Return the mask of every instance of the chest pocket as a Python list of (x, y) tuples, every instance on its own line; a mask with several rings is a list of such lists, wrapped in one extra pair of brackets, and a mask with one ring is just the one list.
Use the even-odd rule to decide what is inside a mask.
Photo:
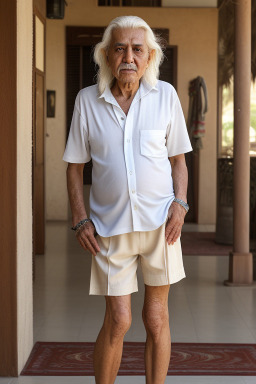
[(167, 153), (167, 149), (165, 145), (166, 139), (165, 140), (166, 131), (164, 130), (141, 130), (140, 133), (140, 147), (141, 155), (147, 156), (150, 157), (162, 157), (166, 155)]

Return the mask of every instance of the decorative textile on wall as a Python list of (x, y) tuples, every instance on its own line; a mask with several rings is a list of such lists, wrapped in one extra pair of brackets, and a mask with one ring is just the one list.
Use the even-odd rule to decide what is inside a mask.
[(191, 141), (192, 146), (194, 152), (196, 152), (203, 147), (202, 142), (202, 138), (205, 134), (205, 114), (208, 110), (207, 88), (204, 79), (199, 76), (198, 77), (190, 81), (189, 86), (189, 104), (188, 121), (187, 123)]

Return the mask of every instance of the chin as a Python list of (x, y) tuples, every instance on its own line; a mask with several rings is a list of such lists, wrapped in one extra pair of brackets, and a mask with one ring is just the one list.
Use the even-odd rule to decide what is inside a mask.
[(126, 82), (130, 82), (132, 83), (137, 81), (137, 76), (131, 75), (127, 75), (129, 74), (125, 75), (119, 77), (119, 81)]

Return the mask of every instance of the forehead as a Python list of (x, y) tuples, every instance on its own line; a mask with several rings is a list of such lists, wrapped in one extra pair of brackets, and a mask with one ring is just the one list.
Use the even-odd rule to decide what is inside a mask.
[(137, 29), (131, 28), (117, 28), (112, 31), (111, 45), (112, 44), (120, 43), (125, 44), (129, 44), (127, 43), (136, 44), (141, 44), (146, 45), (145, 30), (142, 28), (135, 28)]

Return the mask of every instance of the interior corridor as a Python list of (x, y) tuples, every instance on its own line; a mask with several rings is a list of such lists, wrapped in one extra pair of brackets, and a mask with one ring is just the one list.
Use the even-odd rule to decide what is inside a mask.
[[(34, 341), (95, 341), (102, 323), (105, 306), (104, 297), (96, 296), (89, 296), (90, 255), (85, 253), (78, 243), (67, 222), (48, 222), (46, 228), (46, 251), (45, 255), (36, 256), (34, 291)], [(225, 287), (222, 282), (228, 277), (228, 256), (183, 256), (186, 278), (171, 286), (169, 298), (170, 322), (172, 342), (249, 343), (256, 343), (256, 287)], [(0, 384), (66, 384), (81, 384), (94, 383), (94, 378), (82, 376), (65, 377), (43, 376), (21, 376), (17, 378), (0, 378)], [(250, 384), (255, 383), (256, 377), (248, 376), (168, 376), (165, 382), (176, 384), (211, 383)], [(144, 290), (141, 273), (139, 271), (139, 293), (132, 294), (132, 302), (133, 324), (125, 337), (125, 341), (145, 341), (145, 333), (141, 317)], [(145, 382), (145, 378), (141, 376), (118, 376), (116, 382), (121, 384), (128, 383), (141, 384)], [(191, 230), (212, 231), (214, 227), (208, 226), (196, 227), (192, 225), (186, 224), (183, 230)]]

